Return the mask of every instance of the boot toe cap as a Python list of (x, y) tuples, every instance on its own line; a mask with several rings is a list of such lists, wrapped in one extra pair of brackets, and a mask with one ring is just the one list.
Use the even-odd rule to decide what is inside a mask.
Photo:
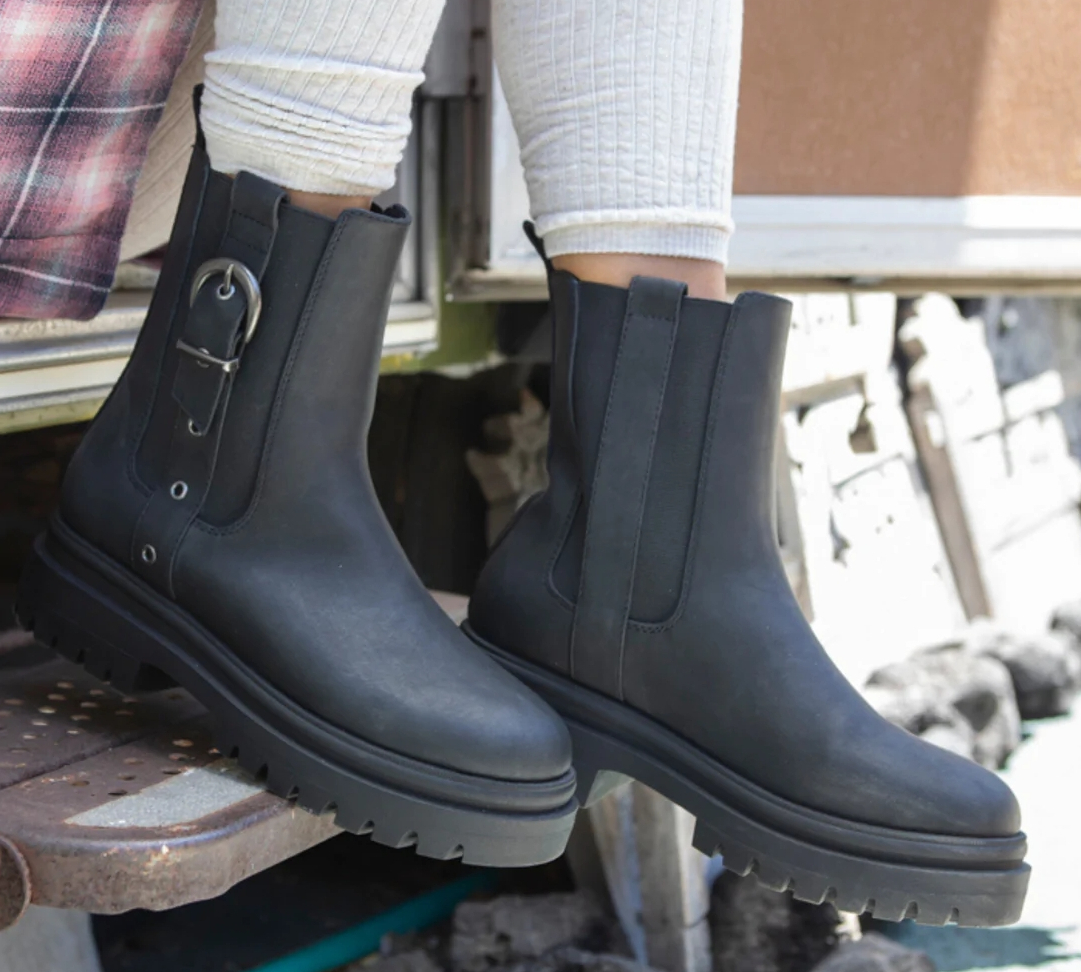
[(476, 728), (469, 743), (474, 770), (500, 779), (517, 780), (552, 780), (563, 776), (570, 770), (572, 754), (570, 735), (564, 723), (548, 705), (523, 686), (524, 691), (501, 695), (499, 701), (488, 699), (478, 721), (469, 724)]
[(844, 759), (837, 759), (834, 773), (819, 778), (835, 784), (818, 790), (818, 798), (831, 804), (832, 811), (870, 824), (924, 833), (975, 838), (1015, 837), (1021, 827), (1021, 810), (1011, 789), (997, 774), (966, 758), (939, 747), (882, 720), (878, 731), (866, 734), (870, 745), (851, 748)]
[[(928, 770), (935, 762), (934, 771), (923, 776), (922, 782), (928, 805), (928, 821), (933, 829), (962, 836), (993, 838), (1014, 836), (1021, 828), (1021, 811), (1018, 801), (1008, 784), (993, 772), (965, 758), (938, 748), (922, 740), (914, 740), (924, 747)], [(913, 792), (920, 793), (921, 779), (912, 779), (911, 784)]]

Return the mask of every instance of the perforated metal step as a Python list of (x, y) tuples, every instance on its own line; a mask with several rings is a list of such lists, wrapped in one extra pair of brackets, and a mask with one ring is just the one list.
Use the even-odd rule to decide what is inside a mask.
[[(19, 647), (0, 655), (0, 930), (16, 922), (29, 903), (113, 914), (136, 908), (159, 910), (216, 896), (246, 878), (339, 833), (330, 816), (315, 816), (272, 794), (213, 747), (203, 708), (185, 691), (175, 688), (130, 697), (98, 682), (78, 667), (41, 648)], [(435, 598), (456, 621), (464, 615), (465, 598), (439, 594)], [(20, 637), (6, 632), (1, 641)]]

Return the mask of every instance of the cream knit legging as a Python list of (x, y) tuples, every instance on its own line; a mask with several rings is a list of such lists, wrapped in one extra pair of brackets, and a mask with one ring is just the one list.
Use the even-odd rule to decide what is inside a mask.
[[(630, 252), (724, 260), (731, 231), (731, 183), (742, 22), (742, 0), (493, 0), (495, 58), (520, 141), (533, 214), (549, 253)], [(215, 48), (207, 56), (203, 118), (212, 164), (225, 172), (247, 169), (290, 188), (334, 194), (375, 194), (391, 185), (409, 133), (411, 102), (444, 0), (218, 0)]]

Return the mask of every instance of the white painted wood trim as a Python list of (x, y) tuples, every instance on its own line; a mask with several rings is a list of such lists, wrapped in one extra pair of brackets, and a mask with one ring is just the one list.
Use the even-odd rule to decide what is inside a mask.
[(981, 196), (949, 198), (915, 197), (736, 196), (733, 206), (737, 229), (731, 245), (731, 276), (768, 277), (824, 276), (828, 277), (1055, 278), (1081, 277), (1081, 197)]
[[(1081, 278), (1081, 197), (983, 196), (948, 198), (918, 197), (735, 196), (733, 207), (736, 229), (731, 245), (729, 275), (734, 278), (778, 279), (857, 279), (866, 286), (877, 278), (918, 278), (926, 281), (976, 279), (1031, 281)], [(508, 213), (507, 203), (524, 195), (504, 188), (497, 194), (503, 207), (493, 228), (492, 261), (485, 274), (516, 278), (524, 283), (541, 276), (541, 263), (517, 228), (529, 212)], [(502, 178), (511, 178), (504, 166)]]
[[(104, 311), (91, 321), (0, 321), (0, 432), (21, 426), (18, 415), (38, 412), (47, 417), (50, 408), (60, 407), (65, 416), (73, 402), (100, 403), (126, 364), (149, 306), (150, 293), (128, 292), (111, 295)], [(391, 306), (383, 344), (383, 355), (415, 354), (434, 349), (438, 343), (438, 322), (434, 308), (425, 302), (395, 302)]]

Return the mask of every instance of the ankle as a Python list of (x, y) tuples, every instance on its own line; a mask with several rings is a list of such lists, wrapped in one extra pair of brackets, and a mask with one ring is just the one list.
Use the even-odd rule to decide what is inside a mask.
[(726, 296), (725, 265), (713, 261), (689, 258), (640, 254), (606, 253), (577, 253), (553, 257), (552, 262), (554, 268), (570, 272), (580, 280), (627, 288), (634, 276), (651, 276), (675, 280), (688, 284), (688, 296), (714, 300), (724, 300)]
[(335, 220), (343, 211), (353, 209), (371, 209), (374, 197), (369, 195), (347, 196), (307, 192), (299, 190), (289, 190), (289, 202), (293, 205), (314, 212)]

